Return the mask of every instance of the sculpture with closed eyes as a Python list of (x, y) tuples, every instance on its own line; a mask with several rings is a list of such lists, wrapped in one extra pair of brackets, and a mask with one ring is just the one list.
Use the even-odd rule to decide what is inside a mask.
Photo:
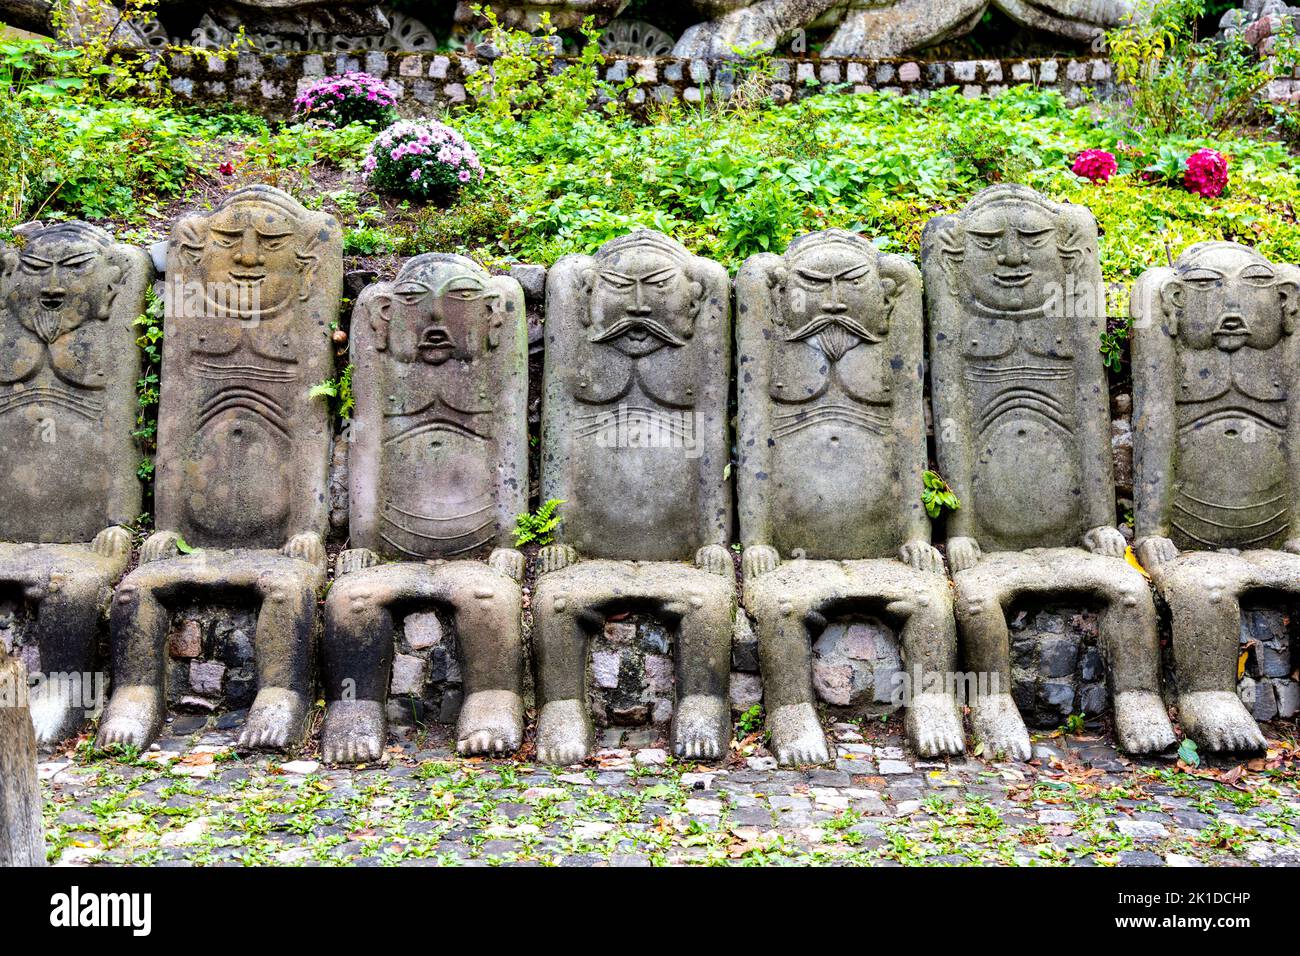
[(176, 222), (168, 254), (166, 323), (159, 416), (156, 497), (157, 531), (143, 543), (140, 566), (118, 588), (111, 614), (114, 690), (99, 731), (100, 744), (149, 745), (164, 719), (166, 642), (171, 610), (186, 592), (256, 602), (258, 610), (255, 644), (258, 690), (240, 739), (243, 746), (284, 750), (300, 736), (307, 718), (317, 595), (325, 582), (324, 533), (327, 521), (327, 476), (332, 434), (328, 406), (310, 394), (313, 386), (334, 376), (331, 332), (342, 294), (341, 231), (332, 216), (307, 211), (291, 197), (268, 186), (251, 186), (233, 192), (210, 214), (190, 214)]
[(1004, 185), (983, 190), (960, 213), (931, 220), (923, 233), (923, 266), (930, 324), (932, 400), (939, 465), (962, 506), (948, 517), (948, 559), (954, 575), (958, 623), (969, 669), (998, 678), (998, 693), (982, 694), (971, 706), (974, 728), (986, 751), (1027, 759), (1031, 753), (1025, 725), (1012, 699), (1006, 611), (1019, 598), (1079, 597), (1101, 604), (1100, 641), (1109, 672), (1116, 729), (1123, 748), (1139, 753), (1162, 749), (1175, 739), (1158, 691), (1158, 645), (1155, 610), (1145, 578), (1124, 560), (1126, 543), (1115, 523), (1106, 377), (1097, 343), (1105, 322), (1094, 218), (1084, 207), (1052, 203), (1025, 187)]
[[(135, 384), (140, 372), (133, 322), (144, 311), (145, 295), (153, 271), (144, 252), (115, 242), (102, 228), (69, 221), (30, 233), (21, 249), (0, 246), (0, 487), (0, 543), (0, 566), (0, 591), (12, 590), (29, 612), (21, 655), (32, 671), (81, 679), (93, 673), (107, 595), (129, 564), (131, 537), (125, 526), (136, 519), (141, 507), (135, 427)], [(39, 740), (47, 744), (74, 733), (85, 718), (85, 697), (54, 681), (40, 685), (32, 700), (32, 717)]]
[(454, 624), (466, 695), (458, 720), (458, 751), (468, 754), (509, 752), (519, 747), (523, 736), (521, 600), (523, 555), (508, 546), (516, 515), (527, 510), (527, 328), (522, 289), (513, 279), (490, 276), (472, 261), (456, 255), (426, 254), (407, 261), (393, 282), (368, 286), (354, 309), (351, 349), (356, 406), (349, 449), (350, 537), (352, 549), (338, 556), (338, 576), (326, 602), (324, 672), (328, 704), (323, 741), (324, 757), (331, 762), (376, 761), (385, 745), (387, 686), (393, 659), (395, 618), (437, 608)]
[(1242, 598), (1289, 599), (1300, 591), (1300, 531), (1296, 510), (1299, 475), (1295, 428), (1300, 419), (1294, 387), (1298, 358), (1295, 329), (1300, 290), (1300, 267), (1271, 263), (1254, 249), (1232, 242), (1205, 242), (1191, 246), (1170, 266), (1144, 272), (1132, 297), (1135, 430), (1135, 512), (1139, 555), (1171, 613), (1180, 720), (1189, 735), (1210, 751), (1260, 750), (1266, 745), (1262, 733), (1236, 694)]

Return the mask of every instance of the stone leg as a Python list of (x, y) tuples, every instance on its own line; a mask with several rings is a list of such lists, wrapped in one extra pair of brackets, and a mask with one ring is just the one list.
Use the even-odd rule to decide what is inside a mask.
[(311, 688), (317, 594), (323, 581), (323, 573), (314, 565), (285, 557), (284, 565), (263, 571), (257, 577), (256, 590), (262, 601), (255, 630), (255, 649), (259, 688), (239, 740), (241, 748), (286, 750), (302, 742), (308, 710)]
[(477, 561), (432, 564), (389, 564), (355, 572), (337, 580), (327, 602), (324, 650), (326, 692), (329, 703), (323, 741), (325, 757), (330, 762), (362, 762), (379, 759), (386, 735), (385, 702), (393, 652), (394, 608), (440, 605), (450, 610), (461, 651), (466, 696), (457, 726), (458, 750), (466, 754), (511, 752), (519, 747), (523, 736), (521, 594), (519, 586), (505, 575)]
[(97, 708), (101, 679), (95, 670), (100, 623), (108, 593), (126, 568), (127, 556), (112, 557), (97, 554), (83, 545), (0, 545), (0, 580), (18, 585), (36, 610), (30, 633), (38, 648), (43, 682), (33, 690), (30, 701), (31, 713), (39, 744), (46, 746), (73, 735)]
[(1139, 571), (1118, 559), (1076, 551), (1078, 556), (1064, 559), (1081, 586), (1103, 600), (1099, 620), (1099, 642), (1107, 663), (1116, 732), (1121, 748), (1130, 753), (1143, 754), (1160, 752), (1172, 746), (1176, 738), (1160, 693), (1160, 657), (1157, 614), (1148, 584)]
[(1031, 590), (1037, 564), (1019, 554), (1000, 552), (986, 555), (974, 567), (958, 573), (954, 579), (956, 590), (955, 608), (967, 669), (976, 673), (978, 686), (985, 686), (989, 692), (976, 695), (970, 702), (973, 729), (986, 757), (993, 758), (1001, 752), (1011, 759), (1027, 760), (1032, 755), (1028, 732), (1012, 697), (1008, 628), (1004, 608), (1020, 594)]
[(1247, 556), (1278, 553), (1260, 552), (1239, 556), (1208, 552), (1185, 553), (1152, 571), (1157, 588), (1170, 610), (1177, 681), (1179, 717), (1186, 733), (1209, 751), (1256, 751), (1265, 749), (1265, 740), (1257, 725), (1237, 695), (1237, 659), (1240, 648), (1240, 594), (1250, 589), (1275, 583), (1293, 594), (1297, 585), (1269, 572), (1286, 563), (1292, 563), (1291, 578), (1300, 573), (1300, 560), (1289, 556), (1291, 561), (1248, 561)]
[(121, 583), (114, 598), (110, 618), (113, 665), (113, 691), (100, 726), (98, 745), (124, 744), (144, 748), (157, 736), (165, 715), (165, 643), (170, 623), (169, 605), (185, 593), (204, 590), (246, 592), (260, 601), (255, 639), (259, 689), (240, 740), (241, 746), (283, 749), (298, 743), (305, 725), (310, 683), (316, 595), (324, 583), (324, 572), (315, 565), (270, 551), (204, 552), (142, 565)]
[(603, 626), (606, 614), (631, 607), (654, 614), (678, 631), (677, 694), (672, 733), (674, 749), (679, 756), (715, 760), (726, 753), (730, 735), (729, 706), (727, 696), (730, 666), (730, 638), (735, 609), (733, 580), (678, 564), (587, 561), (540, 577), (534, 593), (539, 693), (542, 706), (538, 727), (538, 759), (545, 763), (571, 764), (589, 757), (594, 744), (594, 731), (586, 697), (586, 670), (590, 637)]
[[(816, 698), (812, 680), (810, 631), (821, 629), (826, 622), (814, 611), (824, 600), (823, 589), (802, 578), (791, 581), (793, 564), (786, 564), (746, 584), (745, 603), (755, 617), (758, 631), (760, 661), (767, 726), (778, 762), (783, 765), (828, 763), (830, 754), (815, 707)], [(838, 568), (829, 562), (811, 562), (812, 566)]]

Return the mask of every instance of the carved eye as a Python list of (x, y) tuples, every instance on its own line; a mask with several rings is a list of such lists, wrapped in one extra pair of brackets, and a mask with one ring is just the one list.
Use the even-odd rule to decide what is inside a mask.
[(859, 267), (843, 273), (840, 278), (842, 282), (850, 282), (856, 285), (861, 285), (869, 276), (871, 272), (871, 266), (869, 262)]
[(32, 256), (21, 256), (20, 261), (21, 271), (30, 274), (40, 274), (48, 271), (51, 267), (52, 263)]
[(428, 287), (417, 283), (413, 283), (403, 285), (397, 288), (395, 292), (396, 297), (402, 302), (407, 305), (416, 305), (431, 291)]
[(991, 235), (972, 234), (972, 237), (977, 247), (984, 250), (993, 250), (997, 245), (1001, 238), (1001, 234)]
[(601, 281), (615, 289), (620, 290), (627, 290), (632, 288), (635, 284), (635, 280), (617, 273), (600, 273)]
[(1240, 279), (1250, 285), (1263, 288), (1269, 287), (1275, 283), (1276, 277), (1272, 271), (1262, 266), (1252, 266), (1243, 271), (1240, 275)]
[(1213, 286), (1220, 282), (1222, 275), (1217, 272), (1203, 269), (1201, 270), (1192, 270), (1182, 276), (1183, 280), (1201, 289), (1205, 289)]
[(282, 248), (288, 241), (290, 237), (286, 235), (259, 236), (263, 247), (268, 251), (276, 251)]
[(232, 248), (239, 241), (240, 237), (238, 234), (224, 233), (212, 231), (212, 240), (214, 244), (222, 248)]
[(97, 258), (97, 253), (92, 251), (72, 256), (66, 259), (62, 260), (61, 265), (66, 268), (80, 270), (89, 265)]
[(1038, 232), (1021, 232), (1020, 237), (1023, 244), (1030, 248), (1039, 248), (1045, 245), (1051, 236), (1051, 230), (1043, 230)]
[(796, 270), (796, 274), (805, 284), (814, 289), (821, 289), (827, 287), (830, 281), (829, 277), (816, 273), (800, 270)]

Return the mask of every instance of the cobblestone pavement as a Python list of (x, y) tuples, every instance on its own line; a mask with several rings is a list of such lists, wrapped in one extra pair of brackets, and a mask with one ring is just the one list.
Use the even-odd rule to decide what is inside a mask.
[(394, 740), (382, 766), (339, 770), (320, 765), (310, 753), (284, 762), (234, 751), (235, 730), (201, 730), (182, 737), (183, 718), (147, 754), (96, 754), (86, 739), (41, 763), (51, 861), (64, 865), (122, 864), (185, 865), (812, 865), (1287, 865), (1300, 863), (1300, 750), (1278, 741), (1267, 757), (1243, 766), (1228, 762), (1193, 769), (1169, 759), (1129, 761), (1100, 737), (1058, 734), (1039, 739), (1030, 765), (970, 759), (919, 762), (905, 749), (898, 720), (832, 725), (836, 765), (797, 771), (778, 770), (755, 732), (741, 739), (724, 765), (672, 761), (652, 731), (605, 732), (598, 758), (581, 767), (556, 769), (514, 761), (457, 758), (442, 727)]

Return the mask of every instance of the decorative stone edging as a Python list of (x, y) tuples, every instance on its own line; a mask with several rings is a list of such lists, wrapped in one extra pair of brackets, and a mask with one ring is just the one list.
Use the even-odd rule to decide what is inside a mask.
[[(275, 117), (288, 117), (297, 94), (320, 76), (363, 70), (386, 81), (400, 103), (413, 107), (446, 107), (469, 101), (466, 78), (491, 64), (486, 58), (453, 54), (394, 54), (372, 51), (365, 53), (305, 53), (243, 54), (229, 61), (174, 52), (169, 59), (172, 89), (181, 99), (195, 103), (220, 102), (257, 111)], [(874, 91), (913, 94), (958, 86), (966, 96), (995, 95), (1012, 86), (1031, 84), (1063, 93), (1072, 104), (1088, 95), (1109, 96), (1114, 87), (1111, 65), (1104, 57), (1074, 59), (1002, 59), (938, 61), (911, 59), (779, 59), (772, 61), (772, 97), (785, 103), (831, 88), (840, 92), (860, 93)], [(696, 104), (712, 94), (728, 98), (744, 75), (744, 66), (730, 62), (666, 57), (653, 59), (607, 58), (602, 77), (615, 85), (632, 78), (638, 85), (625, 94), (630, 104), (678, 101)], [(560, 57), (554, 62), (557, 71), (572, 61)]]

